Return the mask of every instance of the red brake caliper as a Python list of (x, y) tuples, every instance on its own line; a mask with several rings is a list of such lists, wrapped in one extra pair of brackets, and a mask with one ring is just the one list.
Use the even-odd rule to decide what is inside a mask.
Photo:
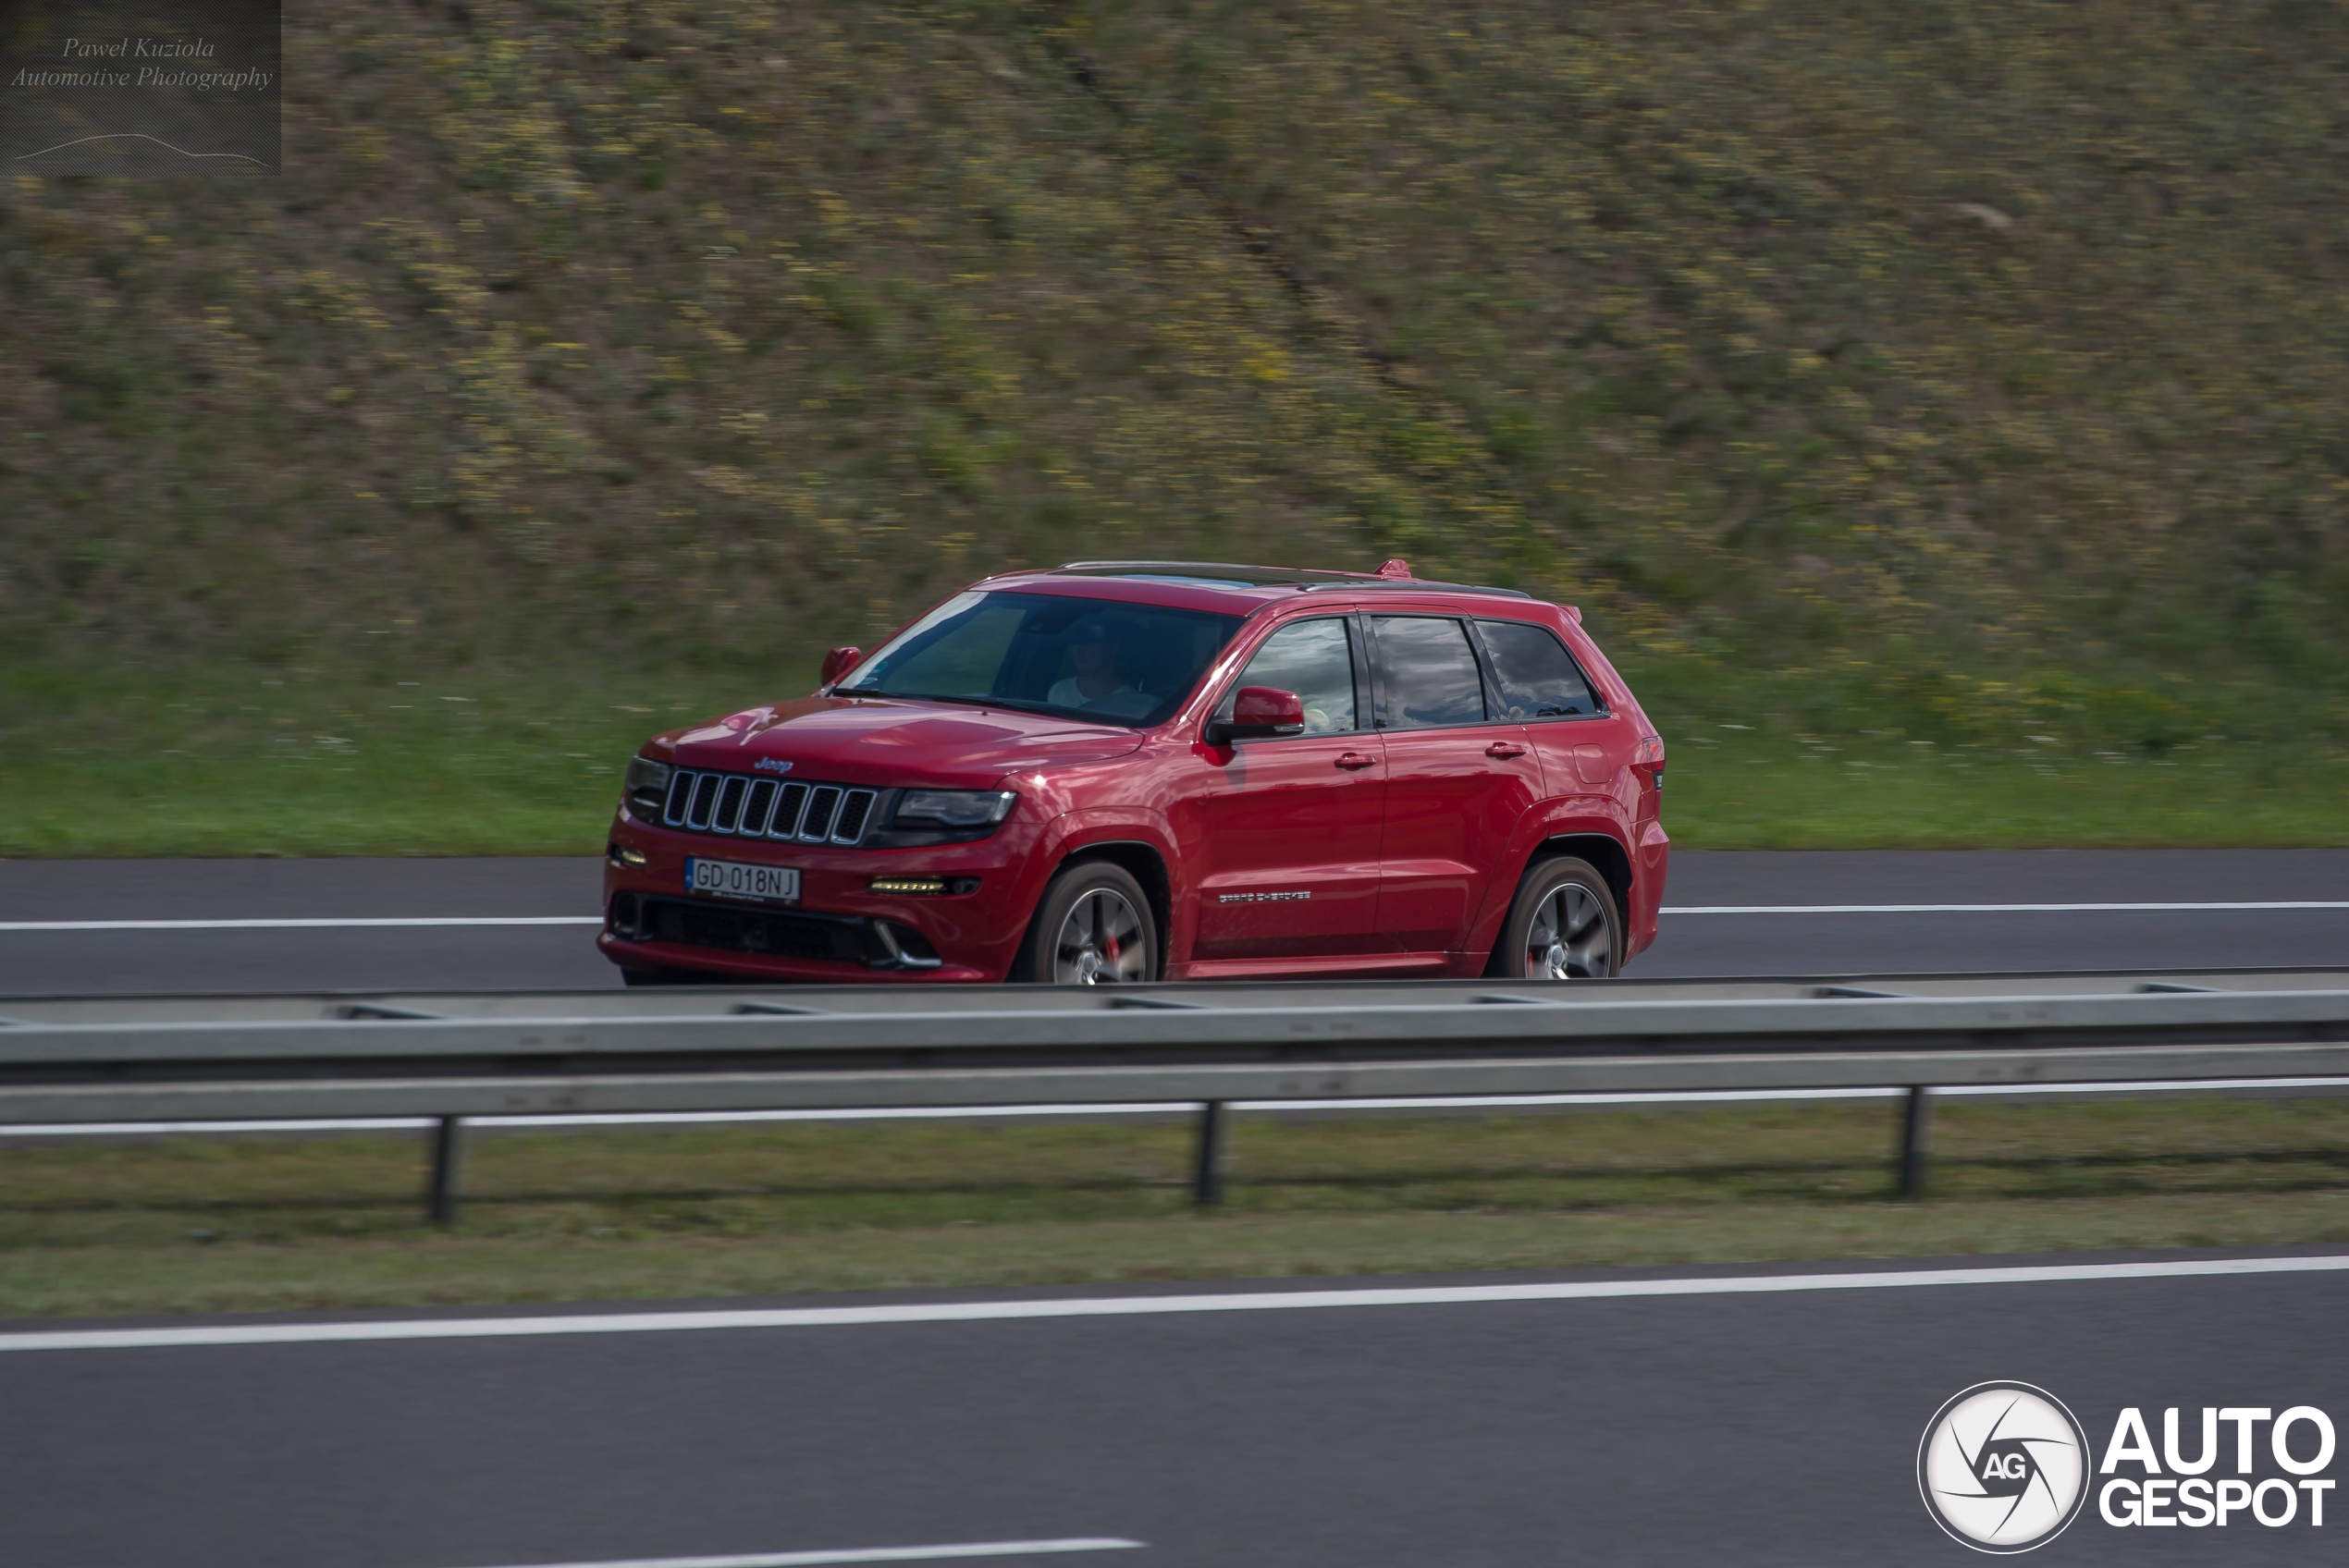
[(1094, 928), (1097, 942), (1103, 949), (1109, 962), (1113, 964), (1117, 962), (1120, 949), (1118, 940), (1107, 926), (1105, 900), (1098, 896), (1094, 899)]

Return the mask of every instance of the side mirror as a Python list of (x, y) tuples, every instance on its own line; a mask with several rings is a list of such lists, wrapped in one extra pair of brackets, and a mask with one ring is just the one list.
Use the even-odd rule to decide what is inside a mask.
[(830, 686), (846, 676), (860, 663), (863, 657), (862, 650), (854, 646), (836, 647), (827, 653), (822, 662), (819, 685)]
[(1204, 737), (1211, 745), (1228, 745), (1236, 741), (1277, 738), (1301, 735), (1306, 726), (1301, 699), (1293, 692), (1269, 687), (1242, 687), (1236, 695), (1231, 718), (1210, 721)]

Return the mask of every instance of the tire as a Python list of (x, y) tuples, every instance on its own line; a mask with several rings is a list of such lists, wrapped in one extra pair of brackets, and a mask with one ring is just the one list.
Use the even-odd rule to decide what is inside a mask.
[(1623, 919), (1605, 879), (1587, 862), (1568, 855), (1537, 860), (1525, 874), (1487, 968), (1487, 976), (1518, 980), (1570, 980), (1610, 977), (1619, 974), (1624, 961)]
[(1158, 979), (1161, 949), (1150, 902), (1138, 882), (1121, 867), (1104, 861), (1083, 861), (1067, 865), (1055, 875), (1040, 899), (1011, 977), (1017, 982), (1056, 985), (1143, 984)]

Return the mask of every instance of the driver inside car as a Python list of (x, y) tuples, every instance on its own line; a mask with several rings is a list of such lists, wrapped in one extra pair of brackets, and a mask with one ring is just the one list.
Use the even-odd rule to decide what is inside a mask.
[(1076, 624), (1067, 634), (1066, 646), (1074, 673), (1052, 685), (1046, 699), (1052, 705), (1066, 708), (1094, 710), (1125, 717), (1138, 717), (1157, 705), (1158, 699), (1135, 688), (1120, 674), (1117, 647), (1105, 619), (1090, 615)]

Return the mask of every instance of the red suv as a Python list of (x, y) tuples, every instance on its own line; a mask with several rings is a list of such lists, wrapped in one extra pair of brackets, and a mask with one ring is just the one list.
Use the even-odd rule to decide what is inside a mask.
[(1578, 612), (1505, 590), (1418, 581), (1397, 561), (1371, 575), (1172, 562), (1090, 562), (991, 577), (936, 606), (868, 657), (838, 649), (816, 694), (656, 737), (631, 764), (608, 849), (603, 950), (638, 984), (698, 973), (752, 979), (1115, 983), (1241, 977), (1490, 975), (1561, 979), (1612, 975), (1654, 939), (1669, 849), (1658, 815), (1665, 751), (1630, 692), (1580, 626)]

